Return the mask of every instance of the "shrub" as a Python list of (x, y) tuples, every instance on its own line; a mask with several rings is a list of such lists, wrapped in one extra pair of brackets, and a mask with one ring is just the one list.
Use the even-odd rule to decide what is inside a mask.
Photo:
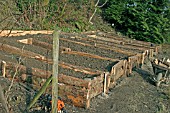
[(169, 19), (170, 11), (170, 5), (169, 7), (170, 1), (168, 0), (158, 0), (160, 1), (146, 0), (122, 0), (116, 1), (118, 0), (110, 0), (107, 4), (103, 9), (103, 16), (108, 22), (113, 23), (114, 23), (116, 30), (117, 30), (130, 37), (133, 38), (144, 41), (148, 41), (158, 43), (163, 43), (169, 40), (170, 24), (170, 17)]

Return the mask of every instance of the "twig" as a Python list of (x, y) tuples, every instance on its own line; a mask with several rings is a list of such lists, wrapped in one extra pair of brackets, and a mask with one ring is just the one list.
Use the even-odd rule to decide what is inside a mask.
[(91, 21), (95, 14), (97, 10), (97, 8), (100, 8), (104, 6), (108, 1), (109, 0), (105, 0), (105, 4), (104, 2), (101, 6), (98, 6), (100, 0), (98, 0), (95, 5), (95, 9), (92, 15), (89, 20), (89, 23), (93, 24)]
[[(18, 69), (20, 64), (21, 64), (22, 61), (21, 58), (20, 56), (19, 61), (14, 74), (10, 85), (8, 89), (5, 94), (6, 95), (6, 99), (8, 99), (9, 95), (8, 94), (10, 91), (13, 85), (14, 81), (14, 79), (20, 69)], [(25, 46), (23, 46), (22, 50), (23, 52), (23, 50)]]
[(9, 108), (8, 110), (7, 102), (4, 96), (2, 87), (1, 86), (0, 84), (0, 100), (2, 103), (2, 105), (5, 109), (6, 113), (9, 113)]

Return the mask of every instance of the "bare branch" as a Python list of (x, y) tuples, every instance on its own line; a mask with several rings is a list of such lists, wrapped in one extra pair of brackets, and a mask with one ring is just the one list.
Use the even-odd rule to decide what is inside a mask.
[(98, 0), (95, 5), (95, 7), (97, 7), (99, 3), (100, 0)]
[(91, 21), (95, 14), (97, 10), (97, 8), (95, 8), (95, 10), (89, 20), (89, 23), (93, 24)]
[(105, 0), (105, 4), (104, 2), (101, 6), (97, 6), (100, 8), (104, 6), (108, 1), (109, 0)]
[(89, 23), (93, 24), (91, 21), (95, 14), (97, 10), (97, 8), (100, 8), (104, 6), (108, 1), (109, 0), (105, 0), (105, 4), (104, 2), (101, 6), (98, 6), (100, 0), (98, 0), (95, 5), (95, 9), (92, 15), (89, 19)]

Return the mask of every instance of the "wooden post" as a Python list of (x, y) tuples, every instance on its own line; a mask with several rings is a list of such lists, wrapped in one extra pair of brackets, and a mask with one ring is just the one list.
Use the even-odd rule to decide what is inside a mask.
[(104, 73), (104, 92), (103, 90), (104, 95), (106, 95), (107, 87), (106, 83), (107, 81), (107, 75), (109, 74)]
[(1, 62), (2, 68), (2, 74), (5, 79), (6, 71), (6, 62), (4, 61)]
[(59, 31), (56, 31), (56, 29), (53, 33), (53, 72), (52, 87), (52, 113), (56, 113), (58, 112), (57, 108), (58, 96), (58, 65), (59, 51)]

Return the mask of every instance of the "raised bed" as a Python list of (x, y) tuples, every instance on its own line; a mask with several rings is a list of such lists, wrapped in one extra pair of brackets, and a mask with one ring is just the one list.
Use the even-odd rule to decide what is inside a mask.
[[(73, 34), (61, 33), (60, 38), (59, 66), (59, 94), (64, 101), (79, 107), (84, 107), (89, 108), (90, 104), (90, 100), (94, 97), (102, 93), (106, 94), (109, 89), (114, 87), (116, 80), (123, 76), (131, 73), (133, 67), (137, 67), (144, 62), (145, 57), (151, 53), (151, 50), (156, 50), (145, 43), (138, 43), (138, 46), (124, 39), (113, 39), (110, 37), (103, 37), (107, 35), (97, 36), (98, 35), (84, 33), (83, 35), (77, 34)], [(2, 74), (6, 77), (12, 78), (13, 73), (18, 69), (19, 73), (16, 77), (16, 81), (27, 82), (35, 89), (38, 90), (48, 77), (51, 76), (52, 65), (52, 35), (44, 35), (40, 34), (38, 35), (29, 35), (17, 37), (1, 37), (0, 44), (0, 54), (1, 70)], [(24, 61), (18, 63), (18, 58), (20, 58)], [(47, 93), (51, 91), (51, 87), (48, 87)], [(141, 46), (145, 45), (146, 47)]]

